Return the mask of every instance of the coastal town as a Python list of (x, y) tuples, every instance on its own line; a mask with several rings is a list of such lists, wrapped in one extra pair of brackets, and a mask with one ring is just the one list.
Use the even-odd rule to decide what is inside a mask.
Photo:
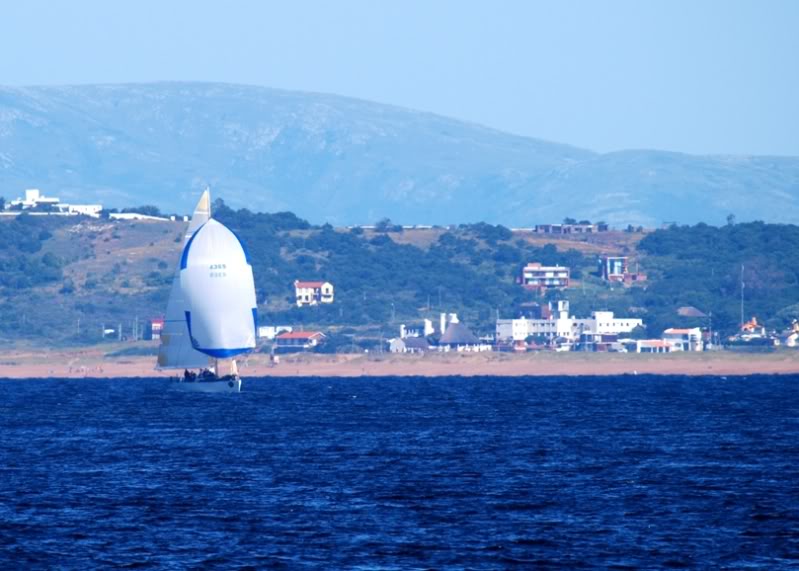
[[(742, 298), (738, 331), (722, 333), (714, 329), (712, 315), (692, 306), (677, 306), (672, 323), (653, 332), (644, 314), (620, 314), (598, 304), (582, 304), (583, 313), (576, 313), (567, 296), (573, 291), (585, 291), (586, 272), (562, 264), (531, 259), (508, 269), (524, 301), (513, 309), (497, 307), (490, 329), (461, 317), (457, 308), (420, 307), (417, 318), (397, 317), (394, 302), (387, 323), (375, 323), (361, 334), (349, 335), (350, 343), (342, 342), (340, 333), (347, 322), (315, 325), (313, 317), (296, 322), (270, 319), (274, 312), (260, 311), (258, 334), (259, 352), (267, 352), (275, 365), (282, 355), (294, 353), (370, 353), (374, 354), (578, 352), (583, 353), (632, 353), (655, 354), (731, 351), (742, 352), (766, 352), (778, 349), (795, 349), (799, 344), (799, 322), (794, 318), (781, 329), (769, 329), (755, 317), (746, 315)], [(106, 209), (100, 204), (68, 204), (37, 189), (27, 189), (20, 198), (3, 202), (0, 213), (6, 220), (21, 214), (103, 220), (109, 223), (186, 223), (187, 215), (164, 215), (152, 208)], [(651, 283), (638, 258), (622, 250), (597, 255), (591, 278), (595, 287), (628, 290), (644, 289)], [(322, 308), (343, 313), (342, 289), (322, 274), (297, 275), (289, 285), (295, 316), (313, 315)], [(614, 233), (608, 224), (566, 218), (562, 223), (550, 223), (511, 229), (511, 235), (546, 241), (601, 239)], [(130, 325), (102, 323), (100, 341), (159, 341), (165, 318), (158, 314), (138, 317)], [(349, 233), (379, 232), (382, 224), (384, 232), (434, 232), (433, 226), (399, 226), (383, 223), (346, 228)], [(628, 227), (625, 233), (645, 233), (643, 228)]]
[(675, 2), (664, 1), (342, 2), (145, 2), (7, 2), (2, 10), (0, 108), (0, 571), (125, 569), (476, 570), (549, 569), (799, 571), (799, 76), (799, 1)]

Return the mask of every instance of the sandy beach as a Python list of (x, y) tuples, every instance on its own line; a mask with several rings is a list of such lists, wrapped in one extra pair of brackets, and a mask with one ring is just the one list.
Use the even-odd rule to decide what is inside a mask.
[[(253, 354), (239, 363), (242, 377), (279, 376), (283, 377), (302, 376), (342, 377), (365, 376), (521, 376), (653, 374), (670, 375), (712, 375), (799, 374), (799, 351), (786, 351), (767, 354), (747, 354), (727, 352), (699, 353), (679, 353), (662, 355), (577, 353), (539, 353), (517, 354), (495, 353), (454, 353), (415, 355), (350, 355), (298, 354), (281, 356), (279, 365), (271, 366), (267, 355)], [(41, 378), (55, 377), (63, 378), (168, 377), (176, 373), (155, 370), (155, 356), (106, 356), (120, 346), (100, 346), (73, 350), (24, 349), (8, 350), (0, 354), (0, 379)]]

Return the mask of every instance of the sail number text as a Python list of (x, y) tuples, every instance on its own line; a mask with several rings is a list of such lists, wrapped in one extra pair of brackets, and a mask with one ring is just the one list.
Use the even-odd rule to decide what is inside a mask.
[(210, 278), (217, 278), (226, 277), (226, 264), (212, 264), (209, 266), (210, 272)]

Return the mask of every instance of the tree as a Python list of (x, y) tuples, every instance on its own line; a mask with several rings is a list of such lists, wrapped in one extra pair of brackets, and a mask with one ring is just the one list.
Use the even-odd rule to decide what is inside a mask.
[(576, 219), (569, 217), (567, 217), (563, 219), (563, 224), (567, 224), (568, 225), (577, 223)]
[(5, 198), (1, 196), (0, 197), (0, 210), (4, 210), (5, 208)]
[(161, 216), (161, 212), (156, 206), (152, 205), (143, 205), (143, 206), (124, 208), (122, 210), (123, 213), (136, 213), (148, 216), (152, 216), (157, 217)]
[(728, 226), (732, 226), (735, 224), (736, 218), (734, 214), (731, 213), (727, 215), (726, 220)]
[(389, 232), (401, 232), (403, 226), (392, 223), (391, 219), (386, 217), (382, 219), (376, 224), (375, 229), (378, 232), (386, 233)]

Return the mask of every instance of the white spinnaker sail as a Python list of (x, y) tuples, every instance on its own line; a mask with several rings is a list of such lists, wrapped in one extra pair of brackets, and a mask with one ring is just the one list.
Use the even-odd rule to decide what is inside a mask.
[[(165, 321), (161, 336), (157, 365), (159, 369), (176, 369), (201, 368), (208, 365), (208, 356), (196, 350), (192, 346), (186, 322), (184, 299), (180, 284), (180, 262), (178, 264), (173, 281), (165, 317)], [(207, 189), (201, 197), (196, 207), (182, 244), (184, 248), (187, 242), (196, 231), (210, 219), (210, 194)]]
[(256, 343), (256, 300), (252, 267), (244, 249), (237, 236), (220, 222), (211, 219), (195, 232), (184, 249), (181, 259), (180, 279), (186, 310), (186, 318), (194, 348), (214, 358), (228, 358), (253, 349)]

